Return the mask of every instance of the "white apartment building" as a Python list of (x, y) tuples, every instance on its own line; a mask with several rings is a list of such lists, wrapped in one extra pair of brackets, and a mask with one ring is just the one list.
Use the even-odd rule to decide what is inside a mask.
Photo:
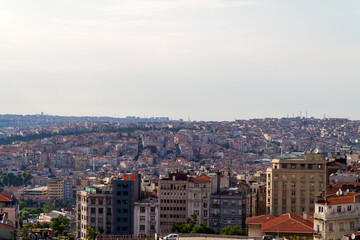
[(355, 233), (358, 231), (360, 216), (360, 193), (356, 193), (344, 191), (344, 193), (340, 188), (337, 193), (323, 198), (315, 204), (314, 223), (314, 240), (329, 240), (340, 239), (345, 235)]

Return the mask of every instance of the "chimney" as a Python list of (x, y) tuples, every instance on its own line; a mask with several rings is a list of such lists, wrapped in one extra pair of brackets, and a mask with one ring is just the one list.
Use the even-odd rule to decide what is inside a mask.
[(305, 212), (303, 212), (303, 219), (306, 220), (307, 220), (307, 213)]

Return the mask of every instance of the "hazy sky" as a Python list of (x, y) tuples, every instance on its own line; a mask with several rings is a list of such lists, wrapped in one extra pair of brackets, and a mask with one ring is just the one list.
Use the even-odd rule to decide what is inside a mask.
[(308, 112), (308, 116), (348, 117), (360, 120), (360, 0), (337, 1), (291, 0), (276, 1), (268, 0), (243, 1), (239, 0), (34, 0), (0, 1), (0, 113), (32, 114), (43, 112), (47, 114), (68, 115), (112, 116), (123, 117), (129, 115), (142, 116), (165, 116), (195, 120), (229, 120), (262, 117), (279, 117)]

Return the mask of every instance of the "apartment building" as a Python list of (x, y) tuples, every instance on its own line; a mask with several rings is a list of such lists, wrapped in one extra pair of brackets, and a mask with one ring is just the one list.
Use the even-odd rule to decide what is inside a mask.
[(202, 222), (209, 226), (209, 210), (210, 206), (211, 184), (211, 178), (207, 176), (203, 175), (204, 176), (200, 176), (193, 178), (189, 178), (188, 189), (187, 216), (191, 216), (192, 214), (196, 214), (197, 218), (197, 224)]
[(297, 157), (280, 157), (272, 160), (272, 167), (267, 169), (267, 187), (266, 204), (268, 214), (275, 215), (279, 215), (289, 213), (297, 215), (301, 215), (305, 212), (313, 215), (316, 196), (325, 190), (326, 184), (326, 161), (324, 158), (324, 154), (316, 152), (305, 153), (303, 157), (295, 156)]
[(134, 234), (134, 212), (135, 202), (139, 201), (140, 197), (141, 183), (141, 176), (138, 174), (125, 174), (121, 177), (116, 179), (111, 179), (111, 184), (113, 192), (113, 210), (112, 235), (129, 235)]
[(159, 213), (159, 205), (158, 200), (159, 199), (150, 197), (150, 198), (145, 199), (135, 203), (134, 210), (134, 235), (151, 235), (156, 233), (159, 232), (159, 223), (158, 219)]
[(218, 234), (221, 228), (228, 226), (241, 225), (244, 230), (246, 227), (245, 223), (246, 219), (247, 205), (246, 207), (247, 199), (247, 193), (246, 189), (242, 189), (238, 192), (237, 189), (231, 189), (210, 195), (210, 210), (211, 208), (210, 217), (210, 227), (214, 229)]
[(73, 196), (72, 189), (73, 185), (72, 184), (72, 180), (66, 179), (62, 179), (64, 180), (54, 180), (47, 183), (47, 192), (49, 199), (53, 199), (64, 200), (70, 202), (73, 200)]
[(112, 201), (112, 188), (110, 188), (106, 185), (94, 185), (90, 187), (85, 187), (85, 190), (77, 193), (76, 210), (76, 237), (79, 239), (86, 239), (87, 227), (92, 227), (96, 231), (106, 234), (111, 234), (112, 230), (111, 228), (113, 219), (112, 218), (112, 210), (113, 206)]
[(187, 190), (188, 188), (188, 178), (186, 173), (170, 173), (169, 176), (161, 179), (159, 179), (159, 193), (158, 197), (160, 205), (160, 217), (159, 219), (161, 228), (160, 229), (160, 234), (163, 235), (171, 232), (171, 224), (174, 222), (185, 222), (187, 217), (188, 212), (187, 208), (188, 194)]
[(345, 234), (352, 234), (357, 232), (359, 227), (360, 215), (360, 193), (346, 192), (348, 191), (343, 192), (340, 188), (336, 194), (331, 195), (323, 198), (315, 204), (314, 223), (314, 233), (315, 231), (314, 239), (317, 240), (338, 239), (342, 238)]

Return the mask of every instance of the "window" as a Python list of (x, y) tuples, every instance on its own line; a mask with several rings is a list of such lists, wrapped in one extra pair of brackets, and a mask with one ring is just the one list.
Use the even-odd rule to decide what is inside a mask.
[(206, 217), (208, 216), (208, 211), (206, 210), (203, 211), (203, 216)]
[(292, 196), (295, 196), (296, 195), (296, 191), (294, 190), (292, 190), (291, 193)]
[(278, 180), (278, 174), (274, 174), (274, 180)]
[(287, 175), (283, 174), (285, 175), (282, 175), (282, 180), (287, 180)]
[(350, 205), (348, 205), (347, 210), (350, 212), (352, 210), (352, 206)]
[(344, 230), (344, 223), (342, 222), (340, 222), (340, 230)]
[(97, 204), (95, 203), (96, 199), (91, 199), (91, 204)]
[(98, 208), (99, 214), (103, 213), (103, 208), (99, 208), (99, 210)]
[(331, 232), (335, 231), (333, 229), (333, 223), (329, 223), (329, 231)]
[(287, 164), (281, 164), (282, 166), (282, 168), (287, 168)]
[(296, 183), (294, 182), (292, 182), (291, 185), (292, 188), (295, 188), (296, 187)]
[(296, 204), (296, 199), (292, 198), (294, 199), (291, 199), (291, 204), (294, 205)]
[(145, 216), (140, 216), (140, 222), (145, 222)]
[(317, 167), (319, 169), (323, 169), (323, 165), (322, 164), (318, 164)]
[(296, 175), (294, 174), (292, 174), (291, 177), (292, 179), (296, 179)]
[(350, 222), (350, 230), (356, 229), (355, 228), (355, 223), (354, 222)]
[(303, 169), (305, 169), (305, 164), (300, 164), (300, 168)]
[(282, 192), (282, 197), (286, 197), (287, 196), (287, 192), (288, 191), (284, 190)]
[(313, 164), (308, 164), (308, 169), (313, 169)]
[(231, 205), (236, 205), (236, 200), (231, 200)]
[(232, 215), (236, 215), (236, 210), (234, 209), (232, 209), (231, 212)]
[(314, 188), (315, 186), (315, 184), (314, 183), (310, 183), (310, 188)]
[(102, 205), (103, 204), (103, 200), (101, 199), (99, 199), (99, 205)]
[(337, 206), (337, 212), (341, 212), (341, 206)]
[(274, 205), (278, 205), (278, 199), (276, 198), (274, 198)]
[(150, 229), (151, 231), (155, 231), (155, 225), (150, 225)]
[(296, 164), (291, 164), (291, 169), (296, 169)]
[(285, 182), (283, 182), (283, 189), (286, 189), (287, 187), (287, 183)]
[(95, 213), (96, 209), (95, 208), (91, 208), (91, 213)]
[(223, 200), (223, 205), (228, 205), (228, 200)]
[(318, 211), (319, 213), (323, 213), (323, 207), (318, 207)]
[(140, 212), (143, 213), (145, 212), (145, 207), (140, 207)]
[(303, 173), (302, 175), (301, 173), (300, 178), (304, 180), (305, 179), (305, 175)]
[(155, 207), (151, 207), (151, 213), (155, 213)]

